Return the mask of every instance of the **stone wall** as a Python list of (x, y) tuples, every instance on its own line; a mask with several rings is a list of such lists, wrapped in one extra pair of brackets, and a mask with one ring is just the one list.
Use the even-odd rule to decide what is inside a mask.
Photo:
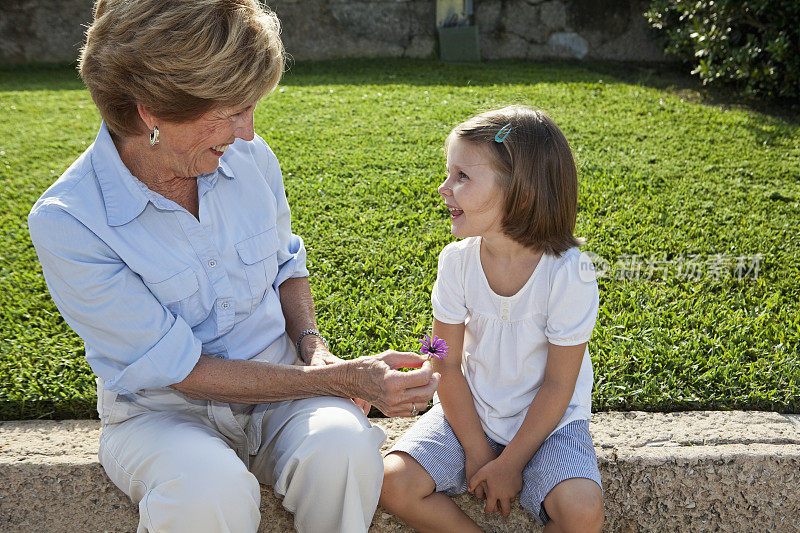
[(650, 1), (632, 0), (476, 0), (475, 16), (480, 32), (483, 58), (581, 59), (639, 61), (664, 61), (663, 48), (650, 33), (649, 26), (643, 15)]
[(84, 25), (92, 21), (93, 0), (0, 0), (0, 63), (53, 62), (68, 62), (75, 61), (84, 38)]
[[(642, 15), (649, 0), (475, 0), (475, 19), (479, 29), (482, 58), (560, 59), (664, 61), (662, 49), (649, 32), (647, 22)], [(435, 52), (435, 0), (270, 0), (269, 5), (278, 13), (283, 25), (283, 38), (288, 52), (296, 60), (323, 59), (353, 57), (433, 57)], [(91, 21), (92, 0), (0, 0), (0, 63), (49, 62), (70, 62), (76, 59), (83, 36), (84, 26)]]

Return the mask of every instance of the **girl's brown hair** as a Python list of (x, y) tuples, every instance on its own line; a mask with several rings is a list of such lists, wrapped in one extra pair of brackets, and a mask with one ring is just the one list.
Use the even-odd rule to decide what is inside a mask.
[(551, 118), (542, 111), (518, 105), (482, 113), (456, 126), (448, 137), (447, 146), (453, 137), (487, 148), (491, 158), (490, 164), (497, 174), (503, 197), (504, 216), (502, 226), (506, 234), (517, 242), (550, 254), (559, 255), (568, 249), (583, 243), (574, 237), (577, 212), (577, 171), (571, 150), (563, 133)]

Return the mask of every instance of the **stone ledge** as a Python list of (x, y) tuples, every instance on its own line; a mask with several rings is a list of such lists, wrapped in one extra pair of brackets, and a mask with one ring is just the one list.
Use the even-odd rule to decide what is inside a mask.
[[(796, 495), (800, 481), (800, 416), (758, 412), (724, 412), (654, 413), (595, 413), (591, 427), (604, 484), (607, 531), (749, 531), (753, 529), (781, 532), (800, 531), (800, 498)], [(95, 457), (100, 431), (99, 422), (91, 420), (0, 422), (0, 531), (135, 531), (138, 518), (135, 506), (109, 481)], [(510, 518), (483, 516), (480, 503), (468, 494), (455, 499), (487, 532), (541, 530), (516, 503)], [(262, 487), (262, 533), (292, 531), (291, 515), (284, 510), (269, 487)], [(398, 520), (379, 508), (373, 521), (372, 532), (412, 531)], [(408, 420), (373, 419), (387, 431), (386, 449), (412, 423)]]

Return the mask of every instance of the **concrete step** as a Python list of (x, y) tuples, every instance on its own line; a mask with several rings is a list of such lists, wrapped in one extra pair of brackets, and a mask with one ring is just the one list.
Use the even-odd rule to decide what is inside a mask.
[[(600, 465), (606, 501), (606, 531), (660, 531), (800, 532), (800, 415), (737, 411), (669, 413), (618, 412), (596, 413), (590, 425)], [(91, 420), (0, 422), (0, 531), (27, 532), (68, 532), (135, 531), (138, 520), (136, 507), (107, 478), (96, 457), (100, 431), (99, 422)], [(457, 503), (488, 532), (541, 531), (531, 518), (516, 504), (509, 518), (483, 516), (480, 503), (469, 494), (456, 498)], [(292, 530), (291, 515), (285, 511), (269, 487), (262, 487), (262, 523), (259, 532), (284, 532)], [(379, 507), (370, 532), (403, 532), (412, 530)], [(402, 419), (372, 419), (387, 431), (386, 449), (413, 421)]]

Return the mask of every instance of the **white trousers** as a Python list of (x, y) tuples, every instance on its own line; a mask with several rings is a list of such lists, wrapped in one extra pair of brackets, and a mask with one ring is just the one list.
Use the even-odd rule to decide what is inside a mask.
[(377, 506), (383, 475), (380, 447), (386, 437), (382, 429), (373, 427), (360, 409), (344, 398), (321, 397), (256, 406), (251, 414), (232, 404), (190, 400), (171, 388), (145, 390), (133, 395), (119, 395), (105, 391), (98, 379), (98, 407), (103, 425), (98, 457), (110, 479), (138, 505), (140, 519), (138, 532), (228, 532), (237, 533), (256, 532), (260, 522), (260, 483), (273, 486), (284, 507), (295, 515), (295, 529), (300, 532), (360, 532), (368, 529)]

